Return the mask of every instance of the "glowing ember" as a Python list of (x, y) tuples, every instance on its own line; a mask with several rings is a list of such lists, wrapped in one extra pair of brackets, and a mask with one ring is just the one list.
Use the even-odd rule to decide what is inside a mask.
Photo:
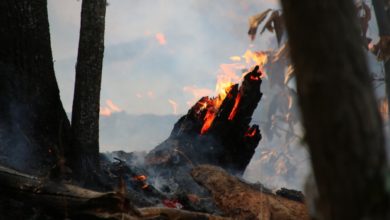
[(254, 137), (256, 134), (256, 129), (251, 128), (253, 129), (249, 128), (245, 135), (245, 137)]
[(145, 181), (147, 180), (147, 176), (143, 175), (136, 175), (138, 176), (134, 176), (133, 179), (142, 183), (142, 184), (141, 188), (144, 189), (148, 188), (149, 186)]
[(170, 99), (168, 99), (168, 101), (171, 105), (173, 109), (173, 114), (177, 115), (175, 114), (179, 113), (177, 111), (178, 104), (174, 101)]
[(144, 175), (136, 175), (138, 176), (134, 176), (133, 179), (139, 181), (146, 181), (147, 177)]
[(237, 109), (241, 98), (241, 94), (239, 93), (238, 93), (236, 98), (235, 103), (231, 112), (230, 113), (229, 118), (228, 116), (228, 120), (233, 120), (237, 112)]
[(204, 123), (201, 130), (201, 134), (202, 134), (206, 133), (209, 128), (210, 128), (212, 123), (214, 120), (216, 115), (214, 111), (210, 110), (208, 110), (206, 114), (204, 119)]
[(160, 45), (164, 45), (168, 43), (167, 42), (164, 34), (162, 33), (157, 33), (155, 36), (156, 39)]

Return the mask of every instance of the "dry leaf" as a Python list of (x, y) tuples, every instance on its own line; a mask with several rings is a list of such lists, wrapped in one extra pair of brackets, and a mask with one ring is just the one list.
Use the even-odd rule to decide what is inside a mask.
[(267, 9), (267, 10), (263, 12), (256, 15), (250, 17), (249, 20), (249, 27), (248, 34), (250, 37), (252, 41), (256, 38), (255, 37), (257, 30), (258, 26), (262, 23), (270, 11), (272, 11), (271, 9)]
[(267, 29), (268, 31), (273, 32), (275, 31), (275, 33), (277, 40), (278, 44), (280, 44), (284, 31), (284, 24), (282, 15), (279, 11), (275, 10), (271, 15), (270, 17), (265, 24), (261, 32), (262, 33)]

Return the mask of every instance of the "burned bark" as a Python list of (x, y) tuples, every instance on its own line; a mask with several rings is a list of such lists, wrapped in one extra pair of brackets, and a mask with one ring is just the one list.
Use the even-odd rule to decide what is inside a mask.
[(146, 160), (149, 165), (162, 166), (172, 164), (177, 167), (182, 166), (190, 167), (194, 165), (207, 163), (217, 165), (227, 169), (235, 173), (242, 174), (252, 157), (261, 138), (259, 127), (255, 125), (250, 126), (251, 117), (262, 95), (260, 91), (261, 79), (260, 80), (261, 73), (257, 66), (254, 70), (245, 75), (244, 79), (241, 86), (234, 85), (227, 89), (226, 96), (223, 100), (218, 100), (222, 103), (217, 107), (216, 101), (219, 97), (214, 98), (204, 97), (197, 102), (175, 125), (169, 138), (159, 145), (146, 156)]
[(317, 184), (320, 198), (319, 213), (323, 219), (389, 219), (389, 193), (386, 187), (386, 172), (387, 164), (381, 118), (378, 112), (364, 53), (362, 47), (362, 43), (359, 26), (355, 12), (353, 1), (320, 1), (304, 0), (300, 1), (282, 0), (285, 21), (289, 37), (290, 52), (296, 75), (298, 95), (303, 118), (303, 124), (306, 131), (305, 139), (309, 147), (314, 174)]
[(58, 85), (55, 78), (51, 48), (47, 8), (47, 0), (31, 1), (27, 0), (15, 1), (5, 0), (0, 2), (0, 98), (0, 163), (26, 172), (40, 175), (46, 172), (61, 159), (63, 148), (67, 148), (68, 144), (70, 124), (60, 100)]
[[(8, 210), (2, 210), (3, 206), (0, 207), (0, 218), (18, 218), (22, 217), (29, 218), (34, 215), (40, 219), (58, 219), (62, 218), (73, 219), (138, 219), (182, 219), (228, 220), (229, 218), (203, 213), (169, 208), (153, 207), (137, 209), (132, 205), (132, 201), (126, 195), (121, 192), (112, 192), (102, 193), (86, 189), (73, 185), (60, 182), (54, 182), (45, 178), (41, 178), (29, 175), (4, 167), (0, 166), (0, 196), (1, 194), (0, 204), (9, 200), (17, 205), (12, 208), (17, 208), (24, 207), (16, 215)], [(34, 214), (39, 209), (44, 212), (40, 215)]]
[(250, 185), (230, 175), (225, 171), (217, 167), (206, 165), (201, 165), (193, 169), (191, 173), (195, 180), (210, 191), (218, 207), (229, 216), (235, 219), (245, 219), (278, 220), (282, 219), (299, 220), (309, 219), (305, 204), (302, 202), (289, 199), (288, 198), (276, 195), (266, 189), (261, 187), (257, 189)]
[[(20, 201), (23, 206), (39, 208), (45, 213), (45, 216), (54, 216), (58, 218), (63, 218), (67, 216), (77, 216), (87, 212), (91, 213), (104, 212), (125, 212), (135, 214), (139, 213), (130, 205), (129, 200), (122, 195), (113, 192), (103, 193), (90, 190), (66, 183), (52, 181), (46, 178), (42, 178), (29, 175), (4, 167), (0, 166), (0, 193), (1, 197), (0, 201), (4, 202), (7, 199)], [(25, 215), (26, 210), (22, 210), (16, 215), (20, 217)], [(7, 217), (7, 215), (13, 213), (1, 212), (0, 217)], [(99, 207), (100, 211), (93, 211)]]
[(72, 149), (67, 152), (67, 159), (77, 179), (90, 183), (94, 181), (91, 175), (99, 170), (99, 120), (100, 98), (101, 81), (104, 46), (104, 36), (105, 22), (106, 0), (83, 0), (82, 5), (80, 34), (78, 55), (76, 67), (76, 76), (72, 115), (72, 132), (73, 136)]

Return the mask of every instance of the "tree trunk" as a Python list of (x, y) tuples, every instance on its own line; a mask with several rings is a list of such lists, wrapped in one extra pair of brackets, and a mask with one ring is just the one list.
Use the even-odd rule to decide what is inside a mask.
[(80, 34), (78, 56), (76, 68), (76, 79), (72, 115), (72, 128), (73, 136), (72, 149), (68, 154), (68, 158), (76, 178), (83, 179), (88, 182), (86, 174), (91, 174), (99, 170), (99, 116), (100, 96), (102, 67), (104, 48), (105, 13), (106, 9), (106, 0), (83, 0), (82, 5)]
[(308, 144), (315, 176), (320, 196), (320, 204), (319, 211), (324, 219), (390, 219), (389, 193), (386, 188), (385, 178), (387, 165), (381, 119), (377, 108), (360, 36), (359, 27), (352, 0), (340, 1), (335, 0), (323, 1), (302, 0), (300, 1), (282, 0), (285, 21), (288, 32), (291, 51), (291, 57), (296, 71), (298, 95), (303, 118), (303, 124), (306, 131), (305, 140)]
[(0, 5), (0, 113), (0, 163), (10, 166), (28, 173), (41, 174), (58, 162), (62, 154), (62, 148), (67, 146), (68, 135), (70, 127), (67, 117), (60, 100), (58, 87), (55, 77), (50, 41), (49, 27), (46, 0), (38, 0), (34, 1), (26, 0), (15, 1), (11, 0), (1, 0)]
[[(372, 3), (374, 8), (378, 26), (379, 34), (380, 38), (386, 37), (390, 37), (390, 2), (387, 3), (387, 9), (385, 9), (386, 5), (386, 3), (382, 0), (372, 0)], [(384, 60), (385, 80), (386, 90), (386, 94), (389, 100), (390, 98), (390, 59), (386, 60)], [(388, 109), (390, 109), (390, 101), (388, 101)], [(389, 113), (390, 115), (390, 110)]]

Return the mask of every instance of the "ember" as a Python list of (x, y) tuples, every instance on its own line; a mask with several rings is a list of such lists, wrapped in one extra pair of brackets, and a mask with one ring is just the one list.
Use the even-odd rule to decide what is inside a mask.
[(235, 103), (231, 112), (229, 116), (228, 120), (233, 120), (233, 119), (235, 116), (237, 112), (237, 109), (239, 105), (241, 97), (241, 95), (239, 92), (236, 98)]
[(256, 129), (252, 128), (249, 128), (246, 134), (244, 135), (247, 137), (254, 137), (256, 133)]
[(148, 178), (144, 175), (141, 175), (133, 177), (135, 180), (142, 181), (144, 181)]

